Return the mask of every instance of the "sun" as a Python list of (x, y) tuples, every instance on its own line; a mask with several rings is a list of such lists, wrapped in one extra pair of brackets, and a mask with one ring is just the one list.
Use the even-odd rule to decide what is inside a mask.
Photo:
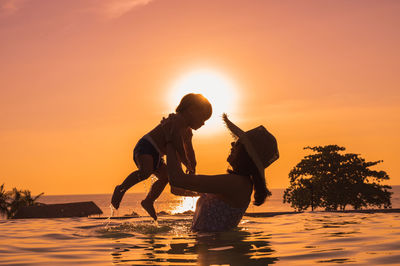
[(212, 105), (213, 113), (211, 117), (200, 130), (203, 132), (212, 132), (223, 128), (223, 124), (221, 119), (222, 113), (227, 113), (229, 114), (235, 111), (237, 96), (237, 90), (234, 82), (229, 79), (224, 75), (217, 71), (209, 69), (197, 69), (184, 74), (175, 81), (172, 85), (169, 96), (170, 108), (174, 110), (183, 96), (189, 93), (200, 93), (208, 99)]

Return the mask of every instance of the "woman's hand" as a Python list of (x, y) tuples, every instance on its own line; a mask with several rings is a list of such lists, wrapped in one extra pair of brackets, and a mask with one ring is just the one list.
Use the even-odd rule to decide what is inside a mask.
[(177, 120), (176, 114), (172, 113), (171, 112), (167, 118), (163, 117), (160, 123), (162, 128), (163, 129), (166, 140), (166, 142), (172, 142), (175, 132), (176, 118)]

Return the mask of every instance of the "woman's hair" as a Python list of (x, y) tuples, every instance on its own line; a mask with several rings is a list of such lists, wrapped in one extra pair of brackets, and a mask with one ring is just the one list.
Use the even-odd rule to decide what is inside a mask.
[(253, 183), (254, 195), (253, 194), (254, 200), (253, 205), (259, 206), (263, 204), (268, 196), (271, 196), (271, 193), (266, 186), (265, 180), (260, 174), (256, 166), (248, 154), (243, 144), (239, 143), (239, 149), (237, 157), (234, 165), (232, 165), (234, 171), (228, 170), (228, 172), (248, 176), (250, 176)]
[(210, 118), (212, 114), (212, 107), (209, 101), (201, 94), (189, 93), (184, 96), (181, 100), (179, 104), (176, 109), (176, 112), (179, 113), (185, 112), (189, 107), (194, 106), (200, 109), (202, 113), (206, 116), (206, 120)]

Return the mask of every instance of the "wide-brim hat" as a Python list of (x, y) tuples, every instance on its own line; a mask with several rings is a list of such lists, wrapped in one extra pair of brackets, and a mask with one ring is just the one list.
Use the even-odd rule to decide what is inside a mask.
[(234, 138), (239, 140), (244, 146), (249, 156), (256, 166), (261, 176), (265, 179), (265, 168), (266, 168), (279, 158), (279, 153), (276, 139), (265, 127), (261, 125), (248, 131), (244, 131), (237, 126), (229, 120), (227, 114), (223, 113), (223, 119), (227, 127), (230, 131)]

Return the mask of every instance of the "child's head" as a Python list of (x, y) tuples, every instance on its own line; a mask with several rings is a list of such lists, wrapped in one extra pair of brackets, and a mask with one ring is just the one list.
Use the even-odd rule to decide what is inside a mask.
[(185, 116), (188, 120), (189, 126), (195, 130), (201, 127), (204, 123), (207, 120), (211, 117), (212, 113), (212, 107), (210, 103), (204, 96), (200, 94), (191, 93), (184, 96), (181, 100), (177, 108), (176, 109), (176, 113), (179, 113)]

